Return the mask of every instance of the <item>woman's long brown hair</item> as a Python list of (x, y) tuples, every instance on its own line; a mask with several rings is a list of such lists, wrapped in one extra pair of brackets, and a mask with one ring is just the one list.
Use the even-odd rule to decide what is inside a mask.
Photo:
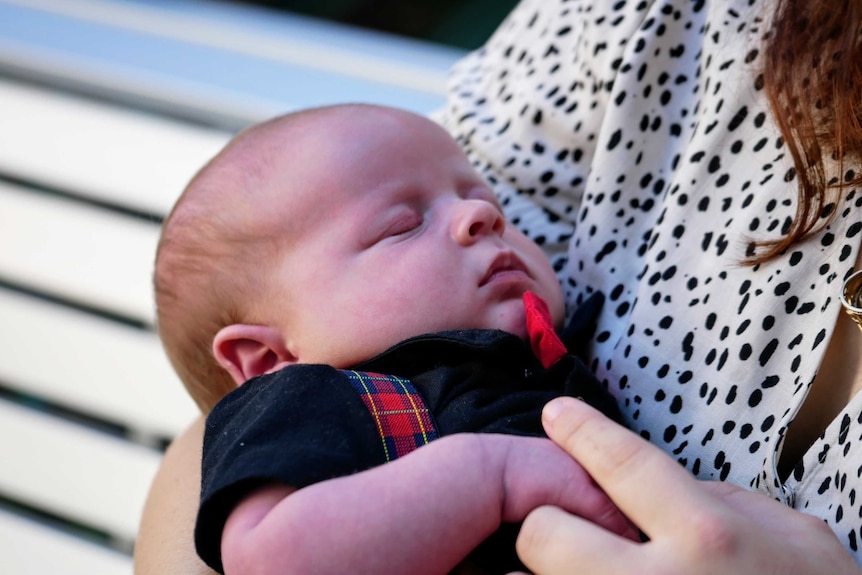
[(795, 175), (798, 186), (798, 202), (796, 216), (783, 238), (775, 241), (759, 242), (750, 263), (759, 263), (774, 257), (821, 230), (835, 213), (835, 206), (845, 189), (862, 184), (862, 54), (862, 0), (776, 0), (777, 15), (765, 42), (765, 58), (762, 80), (773, 114), (795, 166)]

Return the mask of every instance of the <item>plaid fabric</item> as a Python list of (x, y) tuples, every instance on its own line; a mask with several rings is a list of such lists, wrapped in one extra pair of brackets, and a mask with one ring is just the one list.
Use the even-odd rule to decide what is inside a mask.
[(373, 373), (343, 370), (376, 422), (386, 461), (389, 462), (414, 450), (439, 437), (429, 412), (422, 398), (410, 381), (396, 376)]

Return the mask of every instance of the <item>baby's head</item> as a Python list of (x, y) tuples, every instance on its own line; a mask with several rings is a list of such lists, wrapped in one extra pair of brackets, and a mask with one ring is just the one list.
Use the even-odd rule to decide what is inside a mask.
[(555, 274), (540, 248), (506, 221), (492, 192), (448, 134), (430, 120), (406, 111), (367, 105), (344, 105), (309, 110), (271, 120), (239, 135), (192, 180), (165, 225), (155, 268), (159, 330), (169, 356), (195, 400), (206, 411), (229, 390), (253, 376), (296, 363), (325, 363), (343, 369), (376, 355), (401, 340), (424, 333), (461, 328), (501, 329), (526, 336), (522, 295), (528, 289), (545, 298), (558, 325), (563, 319), (563, 299)]

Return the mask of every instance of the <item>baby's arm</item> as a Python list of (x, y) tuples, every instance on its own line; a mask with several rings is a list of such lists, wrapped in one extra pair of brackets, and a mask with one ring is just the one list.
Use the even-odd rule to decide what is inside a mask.
[(259, 489), (241, 502), (230, 514), (222, 537), (222, 556), (226, 573), (350, 573), (355, 575), (389, 573), (446, 574), (504, 522), (520, 522), (535, 506), (553, 504), (598, 523), (615, 532), (634, 538), (634, 532), (620, 513), (577, 464), (549, 440), (494, 434), (464, 434), (442, 438), (392, 463), (346, 477), (325, 481), (297, 490), (278, 485)]

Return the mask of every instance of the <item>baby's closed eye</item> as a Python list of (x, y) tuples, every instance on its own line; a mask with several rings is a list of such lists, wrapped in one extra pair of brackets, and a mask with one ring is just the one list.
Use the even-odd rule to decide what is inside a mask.
[(399, 213), (387, 221), (380, 236), (380, 240), (406, 235), (420, 227), (424, 221), (423, 215), (413, 210)]

